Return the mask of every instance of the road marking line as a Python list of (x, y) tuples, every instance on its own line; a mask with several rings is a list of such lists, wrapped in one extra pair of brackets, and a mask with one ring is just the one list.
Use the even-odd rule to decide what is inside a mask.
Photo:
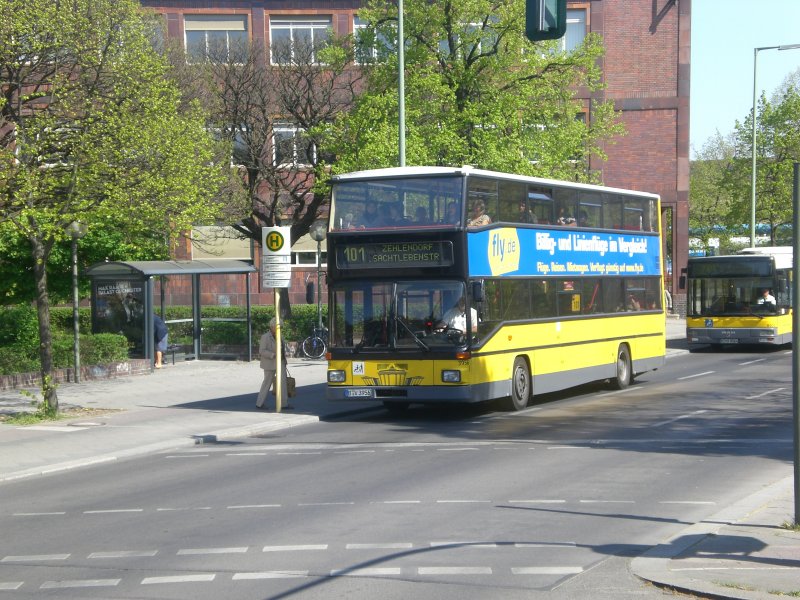
[(388, 501), (379, 501), (371, 502), (374, 504), (419, 504), (422, 502), (419, 500), (390, 500)]
[(134, 509), (112, 509), (90, 510), (84, 511), (83, 514), (102, 514), (125, 513), (140, 513), (144, 510), (140, 508), (136, 508)]
[(59, 432), (63, 432), (67, 433), (72, 432), (85, 430), (86, 428), (77, 427), (71, 426), (49, 426), (40, 425), (36, 426), (17, 427), (16, 429), (23, 429), (29, 431), (42, 431)]
[(740, 363), (739, 362), (739, 366), (744, 366), (757, 363), (762, 362), (766, 360), (765, 358), (759, 358), (761, 359), (757, 359)]
[(419, 575), (491, 575), (493, 571), (491, 567), (421, 567), (417, 569)]
[(210, 574), (184, 575), (176, 576), (165, 576), (144, 578), (141, 583), (143, 585), (153, 584), (174, 583), (208, 582), (214, 581), (216, 575), (212, 573)]
[(356, 568), (352, 569), (335, 569), (330, 572), (330, 577), (367, 576), (365, 577), (378, 576), (399, 576), (402, 572), (401, 568)]
[(569, 575), (582, 573), (585, 570), (579, 566), (576, 567), (566, 566), (560, 567), (512, 567), (511, 570), (512, 574), (517, 575)]
[(199, 555), (222, 554), (226, 554), (247, 553), (249, 547), (230, 547), (228, 548), (199, 548), (179, 549), (176, 555)]
[(413, 548), (413, 543), (351, 543), (346, 545), (347, 550), (379, 549), (409, 549)]
[(715, 371), (706, 371), (708, 372), (704, 372), (691, 375), (678, 378), (676, 379), (679, 381), (686, 380), (711, 374), (715, 373)]
[(717, 502), (709, 501), (684, 501), (676, 500), (674, 501), (659, 501), (659, 504), (670, 504), (691, 505), (715, 505)]
[(158, 551), (156, 550), (150, 550), (146, 551), (119, 551), (95, 552), (88, 555), (89, 559), (120, 558), (149, 557), (155, 556)]
[(6, 590), (10, 591), (14, 591), (18, 589), (22, 586), (24, 582), (0, 582), (0, 590), (6, 591)]
[(5, 556), (0, 562), (25, 562), (29, 561), (33, 562), (38, 561), (47, 561), (66, 560), (71, 555), (68, 553), (66, 554), (33, 555)]
[(297, 505), (303, 507), (326, 506), (333, 506), (354, 505), (356, 502), (321, 502), (319, 503), (300, 503)]
[(636, 502), (632, 500), (594, 500), (590, 499), (586, 500), (582, 499), (578, 503), (609, 504), (635, 504)]
[(327, 544), (321, 544), (317, 545), (294, 545), (272, 546), (264, 546), (262, 552), (271, 552), (294, 551), (327, 550), (328, 546)]
[(265, 456), (268, 454), (265, 452), (243, 452), (239, 453), (227, 453), (226, 456)]
[(436, 500), (436, 503), (461, 503), (465, 504), (470, 503), (491, 503), (491, 500), (481, 500), (459, 499), (446, 500)]
[(348, 454), (367, 453), (374, 453), (377, 451), (373, 450), (345, 450), (341, 451), (335, 451), (334, 454)]
[(560, 499), (530, 499), (528, 500), (509, 500), (509, 504), (561, 504), (566, 503), (566, 500)]
[(481, 541), (434, 541), (429, 544), (431, 548), (440, 547), (458, 547), (481, 548), (497, 548), (497, 543)]
[(591, 447), (587, 446), (561, 445), (563, 446), (551, 446), (547, 447), (547, 450), (551, 450), (572, 449), (579, 449), (583, 450), (588, 449), (592, 449)]
[(280, 452), (276, 454), (280, 455), (278, 456), (299, 455), (320, 455), (323, 453), (321, 452)]
[(195, 458), (208, 457), (211, 455), (207, 454), (183, 454), (179, 455), (168, 455), (163, 458), (169, 459), (178, 458)]
[(235, 573), (232, 578), (234, 581), (239, 580), (277, 579), (288, 578), (300, 578), (308, 576), (308, 570), (300, 571), (272, 571)]
[(75, 580), (53, 581), (45, 581), (40, 587), (40, 589), (78, 588), (91, 587), (111, 587), (116, 586), (120, 583), (121, 579), (91, 579), (87, 580)]
[(170, 512), (183, 511), (206, 510), (211, 510), (211, 507), (161, 507), (156, 509), (157, 512)]
[(228, 509), (243, 509), (264, 508), (279, 508), (283, 505), (279, 504), (256, 504), (254, 505), (234, 505), (225, 507)]
[(776, 389), (764, 392), (760, 394), (745, 397), (745, 399), (756, 399), (776, 393), (784, 390), (785, 388), (781, 387)]
[(697, 415), (707, 412), (707, 410), (699, 410), (689, 414), (683, 415), (664, 421), (656, 423), (651, 426), (658, 427), (691, 417)]
[(67, 512), (32, 512), (28, 513), (14, 513), (13, 516), (52, 516), (65, 515)]
[(435, 449), (438, 451), (447, 452), (474, 451), (480, 450), (478, 448), (470, 447), (466, 447), (464, 448), (439, 448)]
[(552, 543), (516, 543), (513, 545), (517, 548), (538, 548), (561, 547), (569, 547), (571, 548), (576, 547), (576, 542), (556, 542)]

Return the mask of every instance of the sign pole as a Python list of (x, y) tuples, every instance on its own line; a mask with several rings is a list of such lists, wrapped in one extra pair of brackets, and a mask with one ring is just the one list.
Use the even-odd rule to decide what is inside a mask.
[(280, 308), (280, 295), (277, 288), (274, 289), (275, 307), (276, 329), (275, 341), (276, 339), (276, 363), (275, 386), (276, 408), (276, 413), (280, 413), (282, 406), (281, 400), (283, 364), (282, 339)]
[(793, 166), (793, 262), (791, 289), (792, 297), (792, 343), (793, 349), (792, 358), (793, 420), (794, 459), (794, 525), (800, 524), (800, 354), (797, 350), (797, 339), (800, 334), (800, 308), (797, 303), (800, 298), (800, 278), (798, 278), (797, 265), (800, 265), (800, 209), (800, 163), (795, 162)]

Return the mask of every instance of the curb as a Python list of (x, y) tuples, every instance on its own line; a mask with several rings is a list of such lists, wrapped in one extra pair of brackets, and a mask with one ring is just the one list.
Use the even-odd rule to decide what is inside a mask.
[(660, 587), (706, 598), (744, 600), (759, 600), (764, 598), (764, 592), (733, 589), (723, 591), (717, 586), (703, 580), (695, 579), (669, 569), (669, 562), (673, 559), (712, 536), (716, 535), (720, 530), (741, 520), (765, 506), (771, 501), (792, 492), (793, 486), (793, 477), (787, 477), (772, 484), (759, 491), (748, 496), (702, 521), (690, 526), (674, 536), (652, 548), (631, 562), (631, 570), (636, 577)]

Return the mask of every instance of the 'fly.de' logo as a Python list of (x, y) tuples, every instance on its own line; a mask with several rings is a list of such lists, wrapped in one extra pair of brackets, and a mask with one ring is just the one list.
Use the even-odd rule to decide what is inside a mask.
[(517, 231), (512, 228), (502, 228), (500, 229), (491, 230), (489, 237), (489, 243), (487, 249), (490, 267), (492, 275), (500, 275), (518, 270), (520, 258), (520, 246)]
[(273, 231), (268, 233), (266, 237), (266, 245), (269, 250), (273, 252), (279, 251), (284, 245), (285, 241), (284, 237), (281, 233), (276, 231)]

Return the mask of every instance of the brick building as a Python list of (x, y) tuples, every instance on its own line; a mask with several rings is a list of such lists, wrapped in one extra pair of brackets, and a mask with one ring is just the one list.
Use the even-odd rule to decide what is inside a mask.
[[(568, 30), (563, 42), (568, 48), (580, 41), (588, 30), (603, 35), (606, 51), (602, 64), (606, 88), (583, 99), (589, 116), (593, 102), (613, 100), (629, 133), (606, 147), (607, 161), (593, 160), (589, 167), (598, 173), (603, 185), (635, 189), (659, 194), (662, 199), (662, 217), (665, 234), (666, 285), (672, 296), (676, 312), (685, 310), (685, 295), (677, 287), (677, 278), (671, 277), (688, 259), (690, 17), (692, 0), (579, 0), (568, 3)], [(142, 4), (166, 15), (169, 37), (183, 40), (190, 53), (211, 42), (229, 44), (238, 39), (260, 40), (269, 48), (271, 40), (314, 39), (330, 28), (340, 34), (352, 32), (358, 25), (355, 15), (360, 3), (356, 0), (142, 0)], [(291, 296), (294, 303), (305, 303), (305, 283), (316, 278), (316, 243), (302, 238), (293, 249), (294, 270)], [(254, 295), (253, 303), (272, 303), (272, 293)], [(258, 282), (252, 281), (252, 290), (260, 290)], [(184, 249), (190, 255), (192, 247)]]

